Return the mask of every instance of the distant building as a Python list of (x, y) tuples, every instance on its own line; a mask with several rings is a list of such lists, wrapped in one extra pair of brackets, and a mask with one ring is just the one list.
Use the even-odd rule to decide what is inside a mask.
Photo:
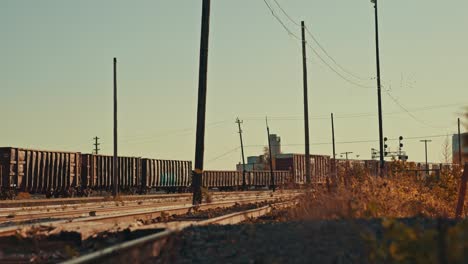
[[(266, 160), (264, 155), (262, 154), (258, 156), (251, 156), (247, 157), (247, 161), (245, 165), (245, 171), (263, 170), (267, 170), (269, 167), (269, 165), (267, 165), (263, 162)], [(270, 143), (271, 147), (271, 154), (273, 158), (274, 158), (281, 154), (281, 139), (278, 135), (274, 134), (271, 134), (269, 138)], [(238, 171), (242, 171), (243, 167), (242, 163), (238, 163), (240, 164), (236, 164), (236, 170)], [(275, 159), (273, 159), (273, 168), (275, 168)]]
[(269, 139), (271, 147), (271, 153), (273, 157), (275, 157), (280, 154), (281, 154), (281, 139), (278, 135), (274, 134), (271, 134), (269, 137)]
[[(468, 132), (466, 133), (461, 134), (462, 158), (462, 164), (463, 164), (468, 161)], [(454, 134), (452, 138), (452, 151), (453, 163), (459, 164), (459, 149), (458, 134)]]

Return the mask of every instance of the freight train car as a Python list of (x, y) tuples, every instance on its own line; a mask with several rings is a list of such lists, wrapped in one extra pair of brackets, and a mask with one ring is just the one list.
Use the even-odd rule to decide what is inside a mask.
[[(205, 171), (203, 174), (202, 186), (209, 188), (217, 188), (221, 190), (229, 190), (240, 189), (243, 184), (243, 176), (241, 171)], [(245, 176), (246, 180), (246, 186), (253, 188), (260, 188), (267, 187), (271, 185), (271, 176), (270, 171), (248, 171)], [(290, 178), (290, 171), (273, 171), (274, 178), (276, 186), (283, 186)]]
[[(271, 172), (269, 171), (250, 171), (249, 174), (250, 181), (250, 185), (254, 187), (260, 187), (269, 186), (272, 184), (271, 181)], [(279, 187), (284, 185), (291, 180), (291, 172), (289, 171), (285, 171), (273, 170), (274, 185)]]
[[(87, 195), (90, 190), (94, 191), (98, 190), (103, 191), (111, 191), (114, 183), (113, 174), (113, 167), (114, 161), (113, 156), (90, 154), (82, 154), (82, 188)], [(130, 193), (135, 193), (141, 189), (142, 179), (142, 171), (141, 158), (135, 157), (118, 157), (118, 182), (119, 190)]]
[[(202, 179), (202, 186), (208, 188), (217, 188), (221, 190), (230, 190), (235, 189), (242, 186), (242, 172), (236, 171), (204, 171)], [(247, 174), (246, 179), (247, 181)]]
[(172, 192), (177, 192), (175, 191), (183, 192), (188, 191), (191, 184), (192, 166), (192, 161), (165, 160), (147, 159), (146, 158), (142, 160), (142, 192), (146, 193), (152, 190), (162, 190)]
[[(292, 175), (294, 184), (306, 184), (306, 162), (305, 155), (301, 154), (278, 154), (275, 160), (276, 162), (276, 170), (290, 171)], [(321, 183), (325, 183), (326, 178), (330, 176), (330, 156), (318, 155), (310, 155), (311, 182), (316, 184)]]
[(81, 154), (77, 152), (48, 151), (9, 147), (0, 148), (0, 185), (2, 196), (12, 198), (18, 192), (27, 192), (33, 194), (46, 194), (46, 196), (71, 196), (80, 191), (81, 179)]

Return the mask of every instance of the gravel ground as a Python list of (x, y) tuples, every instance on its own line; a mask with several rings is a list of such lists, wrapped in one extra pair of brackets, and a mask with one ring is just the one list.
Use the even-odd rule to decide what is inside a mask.
[(258, 202), (260, 203), (237, 204), (237, 203), (233, 206), (225, 208), (226, 207), (221, 207), (205, 210), (192, 212), (182, 215), (176, 215), (159, 217), (143, 224), (157, 223), (161, 222), (184, 221), (198, 221), (217, 217), (237, 212), (249, 210), (259, 208), (272, 203), (269, 202)]
[(0, 238), (0, 263), (57, 263), (73, 257), (93, 252), (97, 250), (105, 248), (115, 244), (163, 231), (156, 229), (142, 230), (130, 232), (128, 229), (121, 232), (117, 232), (109, 233), (105, 232), (81, 242), (80, 234), (73, 232), (63, 232), (58, 235), (45, 237), (41, 236), (32, 236), (27, 238), (23, 238), (19, 236), (4, 237)]
[[(230, 226), (211, 226), (190, 228), (171, 238), (160, 257), (148, 263), (364, 263), (373, 263), (368, 259), (369, 253), (369, 247), (363, 237), (364, 234), (373, 233), (377, 238), (383, 235), (382, 221), (378, 219), (366, 220), (324, 220), (293, 222), (279, 222), (265, 217), (265, 221), (256, 221), (256, 224), (248, 223)], [(436, 227), (436, 220), (424, 219), (402, 219), (401, 222), (422, 227), (432, 228)]]

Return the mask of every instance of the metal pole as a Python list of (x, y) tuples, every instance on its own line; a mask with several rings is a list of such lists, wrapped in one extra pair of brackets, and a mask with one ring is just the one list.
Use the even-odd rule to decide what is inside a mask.
[(238, 125), (239, 132), (240, 138), (241, 149), (242, 157), (242, 184), (243, 190), (246, 190), (246, 180), (245, 175), (246, 177), (245, 160), (244, 151), (243, 142), (241, 125), (242, 121), (238, 118), (237, 117), (236, 122)]
[(270, 187), (273, 191), (274, 192), (276, 188), (275, 183), (275, 179), (273, 169), (273, 164), (272, 159), (273, 161), (271, 146), (270, 135), (268, 123), (268, 119), (266, 118), (267, 135), (268, 139), (269, 153), (270, 174), (270, 183), (271, 183)]
[(456, 210), (456, 215), (455, 215), (457, 219), (461, 219), (463, 211), (465, 196), (466, 196), (466, 192), (468, 179), (468, 163), (467, 161), (464, 165), (464, 169), (463, 171), (462, 178), (459, 191), (459, 195)]
[(200, 48), (199, 77), (198, 94), (197, 117), (196, 143), (195, 158), (195, 167), (192, 178), (193, 196), (193, 204), (197, 205), (202, 203), (202, 190), (201, 190), (203, 170), (204, 160), (204, 150), (205, 128), (206, 99), (207, 89), (208, 52), (209, 44), (210, 9), (210, 0), (203, 0), (202, 9), (201, 41)]
[(114, 63), (114, 132), (114, 142), (113, 167), (113, 183), (114, 181), (113, 188), (113, 195), (116, 196), (118, 195), (118, 163), (118, 159), (117, 154), (118, 156), (117, 141), (117, 60), (115, 57), (113, 61)]
[(459, 156), (459, 164), (461, 170), (462, 164), (462, 144), (461, 139), (460, 118), (458, 118), (458, 146), (459, 150), (458, 148)]
[[(331, 118), (332, 134), (332, 138), (333, 156), (333, 165), (332, 163), (333, 169), (333, 173), (335, 173), (337, 172), (336, 165), (336, 160), (335, 143), (335, 139), (334, 122), (334, 116), (332, 112), (331, 114)], [(334, 176), (337, 177), (337, 175)]]
[(305, 139), (305, 143), (306, 175), (306, 183), (309, 184), (311, 183), (310, 154), (309, 135), (309, 127), (308, 104), (308, 81), (307, 74), (306, 49), (305, 30), (305, 26), (304, 21), (301, 21), (302, 41), (302, 46), (303, 68), (303, 84), (304, 106), (304, 121)]
[(429, 142), (433, 142), (430, 140), (420, 140), (420, 142), (424, 142), (425, 144), (425, 156), (426, 176), (428, 176), (429, 172), (428, 167), (428, 163), (427, 148), (427, 143)]
[(344, 179), (345, 184), (347, 187), (349, 180), (348, 172), (349, 170), (349, 165), (348, 154), (352, 154), (354, 152), (345, 152), (340, 154), (345, 154), (346, 160), (345, 172)]
[(381, 90), (381, 81), (380, 68), (379, 45), (378, 20), (378, 6), (377, 4), (378, 0), (370, 0), (374, 2), (375, 16), (375, 23), (376, 45), (376, 57), (377, 75), (377, 79), (378, 101), (378, 108), (379, 130), (379, 135), (380, 157), (380, 167), (381, 171), (380, 175), (383, 176), (384, 164), (384, 155), (383, 144), (384, 146), (383, 137), (383, 122), (382, 113)]

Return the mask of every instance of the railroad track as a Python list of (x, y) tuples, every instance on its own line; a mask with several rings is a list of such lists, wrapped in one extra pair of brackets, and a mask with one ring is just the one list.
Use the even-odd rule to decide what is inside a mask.
[(6, 236), (15, 235), (19, 229), (25, 230), (34, 228), (38, 226), (55, 228), (60, 227), (63, 231), (65, 226), (75, 226), (75, 228), (82, 228), (82, 223), (108, 223), (112, 225), (116, 225), (122, 223), (130, 223), (138, 221), (150, 221), (159, 217), (170, 215), (181, 215), (194, 210), (205, 210), (215, 208), (223, 208), (232, 206), (236, 204), (241, 204), (256, 203), (264, 201), (274, 201), (280, 199), (290, 199), (296, 197), (300, 193), (284, 194), (277, 194), (272, 196), (266, 195), (239, 199), (239, 198), (205, 204), (195, 207), (191, 205), (183, 205), (154, 209), (154, 207), (150, 209), (142, 209), (122, 211), (122, 207), (117, 209), (120, 211), (114, 210), (115, 214), (110, 214), (98, 216), (93, 216), (67, 220), (59, 220), (32, 224), (18, 225), (2, 228), (0, 228), (0, 236)]
[(63, 262), (65, 264), (103, 263), (142, 263), (158, 256), (161, 252), (168, 239), (184, 229), (191, 226), (203, 226), (216, 224), (221, 225), (235, 224), (270, 213), (273, 207), (287, 207), (295, 204), (295, 201), (287, 201), (273, 204), (254, 209), (223, 215), (215, 218), (194, 222), (181, 222), (161, 232), (111, 246), (80, 257)]
[[(169, 201), (162, 199), (155, 200), (133, 201), (127, 202), (123, 201), (105, 202), (105, 203), (81, 205), (65, 205), (61, 207), (53, 206), (38, 208), (21, 208), (21, 210), (9, 208), (5, 210), (0, 210), (0, 224), (19, 224), (24, 221), (33, 219), (36, 221), (43, 219), (62, 219), (91, 216), (89, 215), (98, 216), (105, 215), (117, 211), (121, 211), (150, 209), (154, 209), (154, 207), (167, 207), (187, 204), (189, 200), (184, 197), (177, 199), (169, 196)], [(218, 193), (213, 196), (213, 201), (220, 201), (232, 199), (239, 199), (259, 197), (265, 197), (269, 195), (278, 195), (278, 193), (274, 194), (269, 192), (253, 193), (247, 192), (249, 193), (234, 193), (234, 195), (223, 193)], [(288, 193), (297, 193), (295, 192), (285, 192)]]
[[(79, 204), (90, 203), (107, 202), (115, 200), (110, 196), (107, 197), (101, 196), (97, 197), (86, 197), (64, 198), (40, 199), (11, 200), (0, 200), (0, 208), (18, 208), (25, 207), (44, 206), (48, 206), (55, 205), (60, 206), (66, 204), (66, 205)], [(178, 193), (176, 194), (159, 194), (137, 195), (125, 195), (119, 196), (118, 200), (127, 201), (145, 200), (160, 199), (176, 198), (178, 199), (182, 198), (191, 199), (192, 195), (191, 193)], [(211, 195), (231, 195), (249, 193), (260, 193), (271, 192), (269, 191), (235, 191), (231, 192), (211, 192)]]

